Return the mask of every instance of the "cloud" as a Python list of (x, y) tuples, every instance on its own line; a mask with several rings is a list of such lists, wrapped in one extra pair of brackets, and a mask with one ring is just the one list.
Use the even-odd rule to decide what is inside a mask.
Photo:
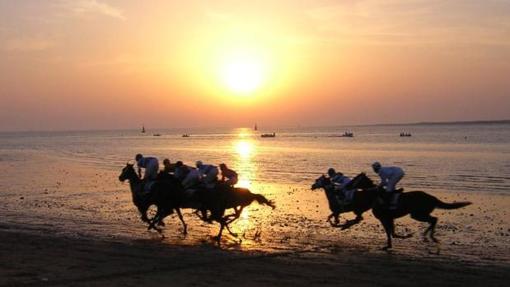
[(126, 20), (124, 13), (121, 9), (110, 5), (106, 3), (95, 0), (67, 0), (62, 2), (65, 7), (70, 11), (76, 15), (97, 14), (114, 18), (121, 20)]

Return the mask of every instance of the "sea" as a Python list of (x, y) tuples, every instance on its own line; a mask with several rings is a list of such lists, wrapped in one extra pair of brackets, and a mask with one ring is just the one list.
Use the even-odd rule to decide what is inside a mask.
[[(0, 212), (0, 227), (25, 226), (29, 229), (61, 233), (74, 236), (98, 236), (104, 238), (152, 238), (158, 236), (147, 231), (139, 219), (130, 197), (129, 185), (119, 182), (118, 176), (126, 163), (133, 163), (135, 154), (157, 157), (162, 162), (166, 157), (172, 162), (181, 161), (192, 166), (199, 160), (207, 164), (217, 165), (224, 163), (239, 173), (239, 184), (276, 201), (275, 212), (254, 203), (244, 214), (236, 229), (246, 237), (240, 248), (261, 248), (265, 250), (276, 250), (289, 248), (304, 249), (320, 245), (322, 249), (336, 244), (338, 230), (331, 230), (325, 219), (330, 212), (323, 193), (309, 190), (314, 181), (332, 167), (350, 177), (363, 172), (377, 182), (377, 176), (370, 167), (377, 160), (384, 166), (400, 166), (406, 173), (400, 184), (406, 190), (421, 190), (429, 193), (455, 196), (460, 200), (473, 196), (498, 195), (504, 207), (510, 205), (510, 137), (510, 121), (486, 122), (314, 127), (268, 128), (259, 125), (259, 129), (248, 128), (210, 128), (146, 129), (145, 134), (138, 130), (31, 132), (0, 132), (0, 190), (5, 206)], [(185, 218), (192, 222), (190, 236), (183, 238), (178, 236), (179, 222), (172, 218), (167, 237), (171, 244), (198, 244), (204, 240), (203, 234), (214, 235), (217, 230), (215, 226), (201, 223), (189, 212)], [(350, 234), (362, 242), (373, 242), (384, 237), (375, 220), (372, 225), (358, 228), (356, 233)], [(487, 230), (475, 230), (468, 244), (476, 244)], [(496, 232), (510, 235), (508, 224), (503, 218)], [(254, 237), (262, 230), (267, 231), (262, 239)], [(261, 137), (263, 133), (274, 133), (276, 137)], [(500, 251), (497, 256), (509, 257), (508, 252)], [(477, 216), (472, 210), (461, 216)], [(354, 137), (343, 137), (344, 132), (352, 132)], [(490, 215), (495, 218), (504, 217), (507, 213)], [(367, 228), (378, 235), (365, 235)], [(500, 247), (504, 250), (508, 240), (507, 236)], [(450, 240), (461, 240), (456, 237), (452, 231)], [(303, 232), (309, 235), (299, 238), (294, 238)], [(451, 219), (448, 224), (455, 227), (455, 220)], [(413, 253), (414, 244), (406, 248)], [(407, 133), (412, 136), (401, 137), (400, 133)], [(469, 220), (459, 224), (465, 227)]]
[[(52, 155), (93, 167), (120, 170), (126, 162), (133, 162), (135, 154), (140, 153), (160, 159), (168, 158), (172, 162), (180, 161), (193, 166), (197, 160), (216, 165), (223, 163), (238, 171), (242, 184), (271, 183), (294, 185), (309, 185), (310, 181), (324, 173), (331, 167), (349, 176), (354, 176), (360, 172), (365, 172), (375, 178), (370, 166), (375, 160), (385, 165), (402, 167), (406, 174), (402, 183), (405, 187), (432, 190), (438, 189), (449, 191), (510, 193), (510, 122), (431, 124), (354, 126), (322, 127), (277, 128), (255, 131), (251, 128), (179, 129), (155, 129), (142, 133), (138, 130), (49, 132), (34, 132), (0, 133), (0, 161), (9, 160), (9, 154), (15, 151), (28, 151)], [(261, 134), (276, 132), (276, 137), (261, 137)], [(346, 132), (352, 132), (354, 137), (341, 137)], [(401, 137), (399, 133), (410, 133), (410, 137)]]

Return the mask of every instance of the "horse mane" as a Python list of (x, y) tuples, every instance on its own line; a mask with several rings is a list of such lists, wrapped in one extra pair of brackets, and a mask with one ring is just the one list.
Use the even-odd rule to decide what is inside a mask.
[(358, 183), (358, 182), (361, 178), (365, 178), (373, 184), (372, 180), (367, 176), (365, 172), (361, 172), (352, 179), (345, 187), (347, 189), (352, 189), (353, 186)]

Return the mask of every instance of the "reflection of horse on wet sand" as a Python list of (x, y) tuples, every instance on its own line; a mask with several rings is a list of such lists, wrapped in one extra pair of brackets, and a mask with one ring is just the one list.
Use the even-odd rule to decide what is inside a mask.
[[(431, 240), (437, 243), (438, 241), (434, 236), (435, 228), (438, 218), (430, 215), (435, 208), (446, 209), (457, 209), (471, 204), (471, 202), (461, 202), (447, 203), (443, 202), (437, 198), (422, 191), (413, 191), (400, 193), (396, 209), (391, 209), (379, 199), (381, 191), (363, 172), (353, 179), (351, 188), (360, 188), (361, 190), (356, 191), (352, 204), (351, 210), (363, 210), (367, 205), (371, 204), (373, 214), (380, 221), (384, 228), (387, 236), (387, 245), (382, 249), (386, 250), (392, 248), (392, 238), (410, 238), (411, 234), (402, 236), (395, 233), (394, 219), (402, 217), (409, 214), (415, 220), (429, 223), (429, 227), (423, 232), (424, 240), (427, 240), (427, 233)], [(361, 191), (365, 192), (368, 196), (359, 196), (358, 200), (354, 200)], [(325, 180), (319, 178), (314, 185)], [(353, 224), (344, 226), (349, 227)], [(334, 215), (336, 212), (332, 210)]]

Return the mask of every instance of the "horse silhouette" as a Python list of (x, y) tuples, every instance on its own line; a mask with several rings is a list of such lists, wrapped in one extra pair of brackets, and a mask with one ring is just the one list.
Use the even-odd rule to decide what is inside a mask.
[[(219, 183), (214, 188), (196, 187), (192, 200), (183, 200), (184, 191), (176, 191), (177, 196), (172, 198), (166, 197), (161, 197), (162, 202), (157, 202), (158, 210), (154, 218), (150, 220), (149, 228), (157, 229), (156, 224), (163, 221), (164, 218), (170, 214), (172, 210), (179, 210), (179, 208), (193, 208), (197, 209), (197, 214), (202, 220), (210, 223), (214, 220), (220, 224), (220, 229), (218, 234), (215, 238), (219, 245), (224, 228), (232, 235), (236, 237), (238, 236), (230, 229), (229, 224), (238, 219), (244, 208), (250, 205), (254, 200), (260, 204), (269, 206), (275, 208), (274, 203), (266, 198), (262, 195), (250, 192), (247, 188), (235, 188)], [(234, 213), (225, 215), (226, 210), (234, 208)], [(210, 211), (210, 216), (207, 215)]]
[(178, 207), (181, 200), (182, 186), (178, 181), (170, 178), (162, 180), (157, 180), (152, 183), (152, 185), (147, 193), (144, 190), (144, 183), (139, 177), (132, 164), (127, 163), (119, 176), (119, 180), (123, 182), (127, 180), (129, 181), (132, 198), (134, 204), (137, 208), (141, 215), (141, 220), (149, 224), (148, 230), (155, 228), (158, 232), (162, 231), (155, 224), (164, 225), (162, 220), (149, 219), (147, 216), (147, 211), (151, 205), (155, 205), (157, 208), (157, 214), (161, 213), (163, 214), (170, 215), (175, 210), (183, 226), (183, 233), (187, 235), (187, 226), (184, 220), (181, 212)]
[[(408, 238), (412, 235), (398, 236), (395, 232), (394, 220), (409, 214), (413, 219), (422, 222), (426, 222), (430, 224), (423, 233), (424, 241), (428, 240), (427, 235), (428, 233), (431, 240), (437, 243), (438, 241), (434, 236), (436, 226), (438, 218), (430, 215), (435, 208), (446, 209), (457, 209), (471, 204), (471, 202), (460, 202), (446, 203), (433, 196), (422, 191), (415, 191), (405, 192), (400, 194), (396, 209), (389, 209), (387, 205), (381, 200), (380, 195), (385, 191), (375, 185), (369, 186), (364, 185), (362, 187), (353, 181), (353, 188), (361, 188), (367, 192), (371, 193), (373, 198), (378, 198), (373, 201), (372, 211), (375, 217), (380, 221), (383, 226), (387, 236), (387, 244), (382, 250), (387, 250), (392, 248), (392, 237), (397, 238)], [(359, 177), (358, 183), (368, 183), (370, 179), (363, 173)]]
[[(226, 228), (229, 233), (237, 238), (237, 235), (230, 230), (229, 225), (231, 223), (239, 218), (244, 208), (250, 205), (255, 201), (262, 205), (267, 205), (274, 209), (275, 207), (273, 201), (269, 200), (261, 194), (253, 193), (248, 188), (233, 188), (229, 186), (219, 184), (214, 190), (204, 193), (206, 194), (202, 198), (203, 207), (212, 213), (207, 220), (210, 221), (217, 221), (220, 225), (220, 229), (216, 239), (219, 245), (223, 229)], [(227, 209), (234, 209), (234, 214), (224, 215)]]
[[(354, 177), (346, 187), (347, 190), (355, 189), (351, 203), (344, 204), (338, 199), (333, 185), (329, 178), (323, 175), (316, 179), (314, 184), (312, 184), (311, 189), (315, 190), (319, 188), (323, 188), (329, 204), (329, 208), (333, 212), (328, 216), (327, 220), (332, 226), (344, 229), (348, 228), (358, 223), (363, 219), (362, 214), (371, 208), (376, 197), (373, 193), (370, 192), (366, 189), (375, 185), (373, 183), (363, 172)], [(347, 220), (345, 224), (340, 225), (339, 217), (341, 213), (345, 213), (348, 212), (353, 212), (356, 216), (356, 218), (352, 220)]]

